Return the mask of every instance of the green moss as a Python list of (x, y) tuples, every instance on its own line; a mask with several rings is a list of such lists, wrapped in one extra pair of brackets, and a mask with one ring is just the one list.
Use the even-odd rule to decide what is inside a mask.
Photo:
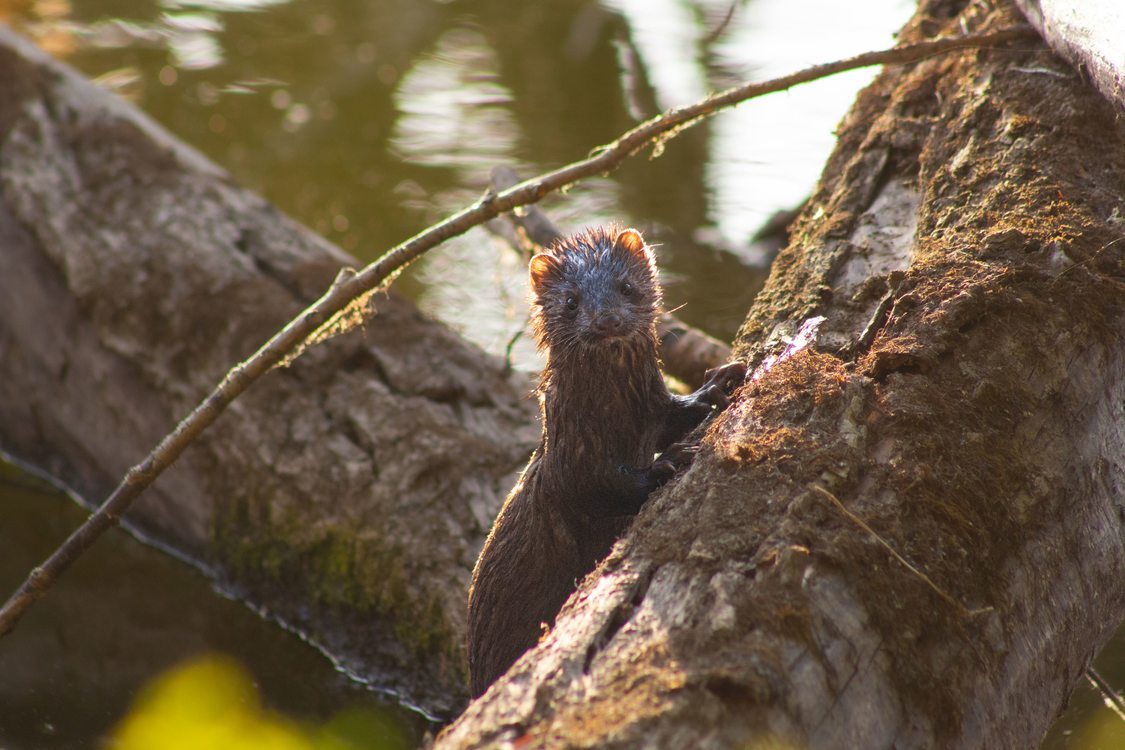
[(401, 551), (393, 545), (379, 546), (374, 539), (357, 540), (354, 529), (315, 524), (297, 513), (287, 519), (267, 521), (270, 498), (249, 494), (230, 500), (216, 518), (213, 534), (220, 564), (237, 583), (271, 598), (279, 596), (291, 603), (299, 600), (298, 610), (331, 611), (352, 622), (377, 622), (417, 659), (456, 666), (455, 672), (461, 673), (462, 651), (459, 638), (450, 631), (440, 603), (432, 597), (421, 596), (401, 563)]

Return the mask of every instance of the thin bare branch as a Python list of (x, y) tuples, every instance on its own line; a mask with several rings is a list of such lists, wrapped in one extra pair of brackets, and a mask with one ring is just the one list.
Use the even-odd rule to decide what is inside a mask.
[(651, 145), (657, 154), (673, 135), (697, 121), (743, 101), (848, 70), (884, 64), (907, 64), (950, 51), (995, 46), (1035, 35), (1028, 27), (1021, 26), (996, 32), (933, 40), (864, 54), (834, 62), (814, 66), (774, 80), (735, 87), (713, 95), (693, 105), (673, 109), (630, 130), (610, 144), (595, 150), (589, 157), (531, 179), (499, 193), (490, 191), (479, 201), (400, 244), (352, 276), (342, 275), (322, 297), (302, 312), (249, 358), (233, 368), (216, 387), (142, 462), (132, 467), (107, 500), (41, 565), (33, 569), (18, 590), (0, 607), (0, 634), (8, 634), (25, 612), (94, 541), (119, 520), (137, 497), (245, 390), (299, 347), (333, 317), (358, 298), (377, 289), (426, 251), (504, 212), (537, 201), (584, 178), (610, 172), (635, 153)]
[(1101, 695), (1104, 705), (1112, 711), (1121, 721), (1125, 722), (1125, 700), (1113, 687), (1094, 667), (1090, 666), (1086, 670), (1085, 675), (1088, 681)]

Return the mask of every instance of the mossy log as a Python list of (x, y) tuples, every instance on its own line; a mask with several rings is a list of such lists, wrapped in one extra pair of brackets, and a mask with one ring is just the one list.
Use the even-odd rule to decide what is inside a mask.
[[(465, 592), (473, 564), (493, 516), (539, 437), (530, 383), (394, 295), (378, 295), (375, 316), (367, 326), (313, 348), (288, 368), (278, 368), (235, 404), (127, 514), (127, 523), (209, 566), (221, 580), (320, 641), (357, 672), (441, 715), (463, 705)], [(290, 220), (131, 107), (90, 84), (10, 32), (0, 31), (0, 447), (66, 481), (90, 502), (98, 502), (225, 374), (323, 291), (354, 260)]]
[[(1125, 217), (1125, 125), (1108, 102), (1043, 45), (1022, 43), (1003, 49), (968, 51), (886, 71), (862, 93), (839, 129), (839, 143), (734, 345), (757, 372), (709, 431), (697, 461), (683, 477), (654, 496), (606, 562), (581, 584), (549, 634), (437, 739), (436, 747), (636, 747), (987, 748), (1036, 746), (1094, 655), (1125, 616), (1125, 318)], [(1021, 21), (1012, 4), (927, 0), (900, 36), (904, 41), (1002, 27)]]

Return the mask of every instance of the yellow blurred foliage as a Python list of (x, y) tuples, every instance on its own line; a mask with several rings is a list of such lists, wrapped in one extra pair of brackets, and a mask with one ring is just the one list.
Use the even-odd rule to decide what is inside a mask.
[[(263, 708), (257, 691), (249, 675), (232, 660), (218, 656), (209, 656), (177, 667), (152, 682), (138, 698), (129, 714), (113, 732), (105, 746), (114, 750), (352, 750), (357, 747), (396, 750), (407, 747), (406, 735), (391, 721), (365, 712), (343, 713), (323, 728), (309, 729)], [(348, 734), (362, 741), (361, 745), (349, 738)]]
[(69, 0), (0, 0), (0, 23), (8, 24), (18, 31), (31, 37), (39, 47), (56, 58), (64, 59), (74, 52), (77, 46), (73, 32), (65, 24), (73, 12)]

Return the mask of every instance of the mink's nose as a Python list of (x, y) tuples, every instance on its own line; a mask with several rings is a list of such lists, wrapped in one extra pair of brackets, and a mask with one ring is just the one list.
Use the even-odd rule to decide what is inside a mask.
[(615, 336), (621, 334), (624, 326), (624, 322), (620, 315), (612, 312), (606, 312), (595, 316), (591, 322), (591, 328), (593, 332), (600, 336)]

